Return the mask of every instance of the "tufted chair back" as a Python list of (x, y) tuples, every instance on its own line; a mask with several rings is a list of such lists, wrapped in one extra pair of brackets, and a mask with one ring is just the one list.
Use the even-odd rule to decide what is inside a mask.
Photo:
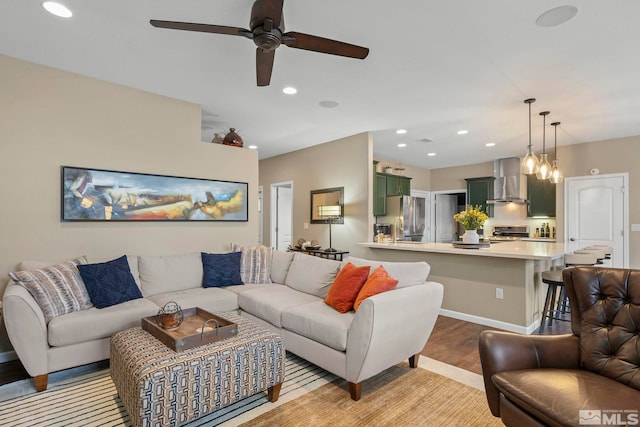
[(634, 388), (640, 390), (640, 270), (593, 267), (572, 267), (563, 270), (563, 279), (570, 302), (573, 333), (580, 338), (580, 362), (583, 369), (590, 370)]

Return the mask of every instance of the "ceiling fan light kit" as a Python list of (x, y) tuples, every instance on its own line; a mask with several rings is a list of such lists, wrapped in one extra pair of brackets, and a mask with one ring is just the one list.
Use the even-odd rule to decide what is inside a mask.
[(535, 98), (529, 98), (524, 101), (529, 107), (529, 140), (528, 149), (527, 153), (522, 160), (521, 165), (521, 173), (527, 175), (532, 175), (536, 173), (538, 166), (539, 162), (537, 156), (533, 153), (531, 139), (531, 104), (535, 102)]
[(162, 28), (240, 36), (252, 39), (256, 45), (256, 73), (258, 86), (266, 86), (270, 84), (276, 49), (282, 44), (292, 48), (300, 49), (359, 59), (365, 59), (369, 52), (368, 48), (317, 36), (296, 32), (285, 32), (283, 13), (283, 6), (284, 0), (256, 0), (252, 7), (250, 21), (250, 30), (237, 27), (168, 21), (150, 20), (151, 25), (158, 28)]

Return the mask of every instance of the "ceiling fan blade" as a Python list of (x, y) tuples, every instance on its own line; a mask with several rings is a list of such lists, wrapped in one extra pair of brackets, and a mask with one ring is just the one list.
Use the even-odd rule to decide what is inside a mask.
[(253, 36), (252, 32), (243, 28), (226, 26), (192, 23), (156, 20), (150, 20), (150, 24), (155, 27), (160, 28), (172, 29), (190, 31), (210, 33), (232, 35), (243, 36), (251, 39)]
[(274, 28), (279, 28), (282, 21), (283, 0), (256, 0), (252, 8), (250, 23), (250, 27), (252, 30), (258, 26), (262, 26), (265, 19), (272, 19)]
[(289, 47), (348, 57), (360, 59), (366, 58), (369, 52), (368, 48), (363, 47), (343, 42), (297, 32), (289, 32), (282, 35), (282, 43)]
[(267, 51), (257, 47), (256, 52), (256, 63), (257, 85), (260, 86), (269, 86), (274, 62), (275, 50)]

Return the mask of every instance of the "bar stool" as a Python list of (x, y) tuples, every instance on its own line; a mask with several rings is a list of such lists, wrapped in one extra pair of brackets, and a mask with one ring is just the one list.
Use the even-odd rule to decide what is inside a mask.
[(591, 247), (586, 247), (579, 250), (576, 250), (572, 253), (577, 254), (587, 254), (591, 253), (596, 255), (597, 259), (596, 265), (600, 265), (604, 264), (604, 260), (606, 257), (606, 253), (604, 249)]
[(612, 246), (606, 245), (593, 245), (585, 248), (586, 249), (597, 249), (604, 250), (605, 254), (605, 259), (611, 259), (612, 251), (613, 250)]
[[(551, 326), (553, 320), (569, 321), (569, 319), (558, 317), (558, 312), (566, 313), (567, 304), (562, 275), (563, 268), (556, 270), (545, 271), (541, 272), (542, 282), (548, 285), (541, 321), (538, 333), (542, 333), (545, 323), (545, 319), (548, 319), (548, 326)], [(591, 251), (585, 251), (585, 253), (578, 254), (574, 252), (573, 254), (565, 254), (564, 259), (565, 267), (581, 265), (596, 265), (598, 253)], [(558, 289), (560, 289), (558, 304), (555, 309), (557, 293)]]

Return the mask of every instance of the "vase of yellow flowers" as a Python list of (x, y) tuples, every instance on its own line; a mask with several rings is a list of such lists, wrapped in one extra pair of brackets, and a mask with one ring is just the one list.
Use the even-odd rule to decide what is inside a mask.
[(465, 230), (465, 232), (462, 237), (462, 242), (470, 244), (479, 244), (479, 236), (477, 233), (477, 229), (483, 226), (488, 217), (480, 208), (480, 206), (472, 206), (468, 205), (466, 210), (455, 214), (453, 218), (456, 222), (460, 223)]

